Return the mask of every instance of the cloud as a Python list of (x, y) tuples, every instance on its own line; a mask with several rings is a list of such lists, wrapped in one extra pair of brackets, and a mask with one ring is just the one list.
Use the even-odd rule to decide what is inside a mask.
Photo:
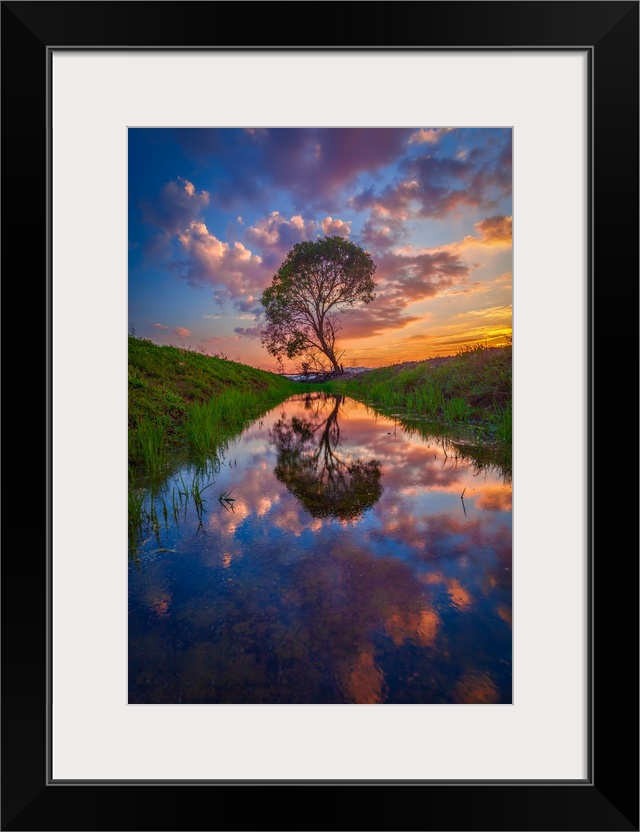
[(192, 286), (211, 286), (215, 291), (215, 295), (220, 302), (226, 298), (238, 301), (237, 305), (245, 311), (247, 304), (255, 307), (256, 300), (253, 293), (263, 288), (268, 284), (270, 276), (263, 266), (262, 258), (254, 254), (240, 242), (236, 242), (232, 245), (222, 241), (210, 233), (205, 223), (198, 221), (191, 221), (188, 227), (178, 234), (178, 239), (188, 259), (181, 264), (182, 274)]
[(293, 246), (299, 242), (315, 238), (324, 229), (333, 234), (349, 235), (350, 231), (350, 222), (328, 216), (321, 222), (295, 215), (288, 219), (277, 211), (273, 211), (267, 216), (257, 220), (244, 231), (244, 242), (237, 241), (230, 243), (218, 239), (201, 220), (191, 220), (187, 226), (178, 232), (177, 238), (187, 258), (173, 265), (192, 286), (210, 286), (214, 291), (214, 299), (220, 303), (230, 299), (239, 311), (254, 317), (263, 312), (258, 298), (267, 286)]
[(189, 329), (182, 327), (174, 327), (172, 331), (174, 335), (175, 335), (181, 338), (185, 338), (191, 334), (191, 332)]
[(407, 180), (385, 188), (377, 195), (373, 186), (363, 192), (349, 199), (349, 204), (359, 211), (369, 209), (374, 217), (381, 221), (398, 224), (407, 220), (412, 209), (412, 203), (419, 199), (419, 183), (415, 180)]
[(377, 264), (376, 279), (377, 286), (376, 298), (371, 304), (357, 308), (344, 318), (343, 338), (367, 337), (380, 334), (388, 330), (401, 329), (421, 318), (411, 314), (408, 308), (412, 304), (444, 292), (450, 287), (466, 281), (471, 268), (461, 260), (457, 252), (442, 250), (427, 251), (416, 253), (397, 250), (384, 253), (374, 260)]
[[(404, 220), (414, 217), (425, 218), (442, 218), (465, 207), (494, 208), (501, 199), (510, 196), (512, 179), (511, 162), (511, 130), (498, 131), (481, 147), (470, 146), (454, 152), (454, 156), (446, 155), (436, 147), (415, 157), (402, 159), (399, 164), (400, 175), (396, 181), (379, 191), (373, 185), (350, 198), (351, 205), (358, 211), (369, 210), (374, 217)], [(423, 136), (432, 134), (428, 131)]]
[(214, 292), (214, 299), (220, 304), (230, 299), (239, 311), (253, 317), (261, 314), (260, 296), (291, 249), (296, 243), (316, 237), (323, 226), (333, 233), (347, 235), (350, 231), (350, 223), (337, 218), (327, 217), (321, 223), (295, 215), (287, 219), (276, 210), (246, 228), (244, 234), (245, 243), (238, 241), (232, 243), (224, 242), (211, 233), (203, 221), (194, 219), (183, 229), (176, 236), (187, 258), (173, 265), (191, 286), (210, 286)]
[(512, 217), (497, 215), (485, 219), (475, 224), (474, 226), (478, 233), (481, 242), (489, 245), (496, 244), (511, 243), (512, 237)]
[(351, 222), (349, 221), (345, 222), (336, 218), (335, 220), (330, 216), (326, 216), (321, 222), (322, 233), (326, 236), (340, 236), (346, 238), (350, 237), (351, 229)]
[(449, 132), (454, 128), (428, 128), (430, 129), (421, 128), (421, 129), (412, 134), (409, 139), (409, 144), (417, 143), (420, 144), (436, 144), (445, 133)]
[(175, 136), (186, 153), (204, 163), (215, 153), (222, 165), (212, 192), (212, 201), (222, 206), (246, 205), (274, 188), (287, 190), (297, 210), (312, 208), (329, 211), (335, 210), (338, 196), (343, 189), (354, 183), (360, 173), (373, 173), (394, 162), (405, 149), (407, 140), (412, 131), (404, 128), (279, 128), (275, 129), (214, 130), (178, 132)]
[(476, 317), (490, 318), (494, 320), (511, 320), (512, 316), (512, 305), (507, 306), (497, 306), (474, 310), (467, 310), (456, 315), (455, 317), (468, 319), (470, 317)]
[(370, 218), (365, 221), (361, 235), (362, 242), (374, 251), (384, 251), (396, 246), (400, 241), (402, 234), (400, 224), (392, 222), (385, 223), (374, 218)]
[(295, 244), (307, 240), (311, 240), (322, 235), (349, 237), (351, 230), (351, 222), (329, 216), (319, 221), (312, 219), (305, 219), (300, 215), (295, 215), (288, 219), (277, 211), (273, 211), (266, 217), (260, 219), (246, 229), (244, 237), (248, 244), (260, 250), (265, 268), (269, 270), (271, 277), (284, 261), (288, 253)]
[(162, 188), (157, 198), (151, 203), (146, 201), (141, 204), (142, 220), (157, 227), (167, 234), (172, 235), (184, 228), (193, 220), (201, 216), (203, 210), (209, 205), (210, 197), (207, 191), (197, 192), (193, 183), (178, 176), (177, 179), (166, 183)]
[(255, 318), (262, 313), (263, 310), (260, 304), (260, 300), (252, 295), (248, 295), (248, 297), (236, 299), (234, 304), (238, 310), (249, 313), (251, 318)]
[[(328, 216), (320, 222), (295, 215), (288, 219), (275, 210), (246, 228), (244, 234), (245, 243), (238, 241), (232, 243), (224, 242), (215, 236), (201, 219), (191, 219), (186, 226), (177, 232), (176, 237), (185, 256), (183, 260), (172, 262), (172, 266), (191, 286), (210, 286), (214, 292), (214, 299), (220, 303), (230, 300), (239, 311), (255, 318), (262, 312), (259, 297), (296, 242), (316, 238), (321, 230), (346, 236), (350, 233), (350, 222)], [(263, 253), (256, 253), (256, 248)]]
[(168, 326), (160, 323), (156, 323), (152, 326), (154, 326), (154, 328), (165, 330), (163, 329), (168, 329)]
[(447, 331), (438, 336), (432, 337), (424, 335), (411, 335), (407, 340), (416, 343), (429, 339), (429, 348), (431, 352), (446, 353), (452, 353), (459, 350), (463, 346), (472, 346), (478, 344), (493, 346), (506, 346), (512, 331), (509, 325), (501, 327), (494, 325), (471, 328), (461, 324), (456, 331), (449, 332), (453, 327), (443, 327)]
[[(511, 249), (511, 232), (512, 218), (499, 215), (475, 223), (474, 227), (478, 232), (479, 236), (467, 235), (462, 240), (450, 243), (434, 248), (428, 248), (418, 249), (410, 244), (394, 248), (394, 254), (406, 257), (419, 257), (425, 255), (450, 255), (458, 257), (471, 252), (479, 258), (483, 255), (477, 250), (488, 249)], [(482, 281), (472, 284), (468, 284), (463, 288), (448, 293), (453, 294), (475, 292), (487, 292), (492, 287), (497, 287), (506, 284), (510, 289), (511, 273), (504, 273), (488, 283)], [(467, 263), (469, 271), (485, 264), (479, 262)]]
[[(481, 248), (510, 248), (512, 244), (512, 216), (495, 215), (473, 224), (479, 236), (467, 235), (461, 240), (438, 247), (440, 251), (460, 252), (466, 249)], [(403, 250), (410, 251), (417, 251), (408, 246)], [(433, 251), (437, 249), (423, 249), (418, 251)]]
[(273, 211), (267, 217), (260, 219), (246, 229), (244, 237), (250, 244), (261, 249), (265, 265), (273, 273), (278, 269), (289, 251), (296, 243), (315, 238), (319, 229), (318, 223), (313, 220), (304, 220), (300, 214), (287, 219), (277, 211)]
[(260, 338), (264, 327), (263, 323), (255, 326), (247, 328), (240, 327), (236, 327), (233, 331), (239, 335), (248, 337), (253, 338)]

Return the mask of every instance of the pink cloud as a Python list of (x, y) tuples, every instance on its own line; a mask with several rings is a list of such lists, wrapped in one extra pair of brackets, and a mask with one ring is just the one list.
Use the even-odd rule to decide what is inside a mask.
[(174, 327), (172, 331), (174, 335), (175, 335), (181, 338), (185, 338), (191, 334), (191, 332), (189, 329), (182, 327)]
[[(181, 262), (171, 261), (171, 267), (175, 269), (193, 286), (209, 285), (214, 291), (214, 299), (220, 303), (229, 298), (239, 310), (254, 315), (260, 314), (259, 298), (290, 250), (296, 243), (317, 237), (320, 231), (347, 237), (350, 232), (350, 222), (328, 216), (320, 222), (295, 215), (287, 219), (276, 210), (244, 230), (244, 241), (225, 242), (210, 232), (202, 218), (202, 212), (209, 205), (210, 197), (207, 191), (198, 191), (193, 183), (185, 179), (179, 178), (164, 184), (154, 205), (142, 205), (143, 218), (158, 227), (162, 232), (148, 241), (148, 254), (152, 248), (157, 257), (167, 258), (169, 242), (175, 234), (187, 258)], [(250, 134), (256, 141), (262, 141), (267, 131), (256, 131)], [(155, 324), (158, 329), (169, 328), (162, 324)], [(237, 217), (237, 225), (242, 225), (242, 217)], [(255, 247), (263, 254), (255, 253)]]
[[(351, 198), (350, 202), (356, 210), (370, 210), (372, 216), (381, 219), (394, 219), (405, 220), (411, 217), (424, 217), (442, 218), (465, 207), (495, 207), (500, 199), (511, 194), (512, 177), (511, 156), (512, 149), (510, 136), (500, 144), (496, 143), (487, 149), (480, 150), (476, 149), (466, 154), (458, 154), (456, 158), (438, 155), (438, 149), (431, 149), (419, 156), (406, 159), (401, 163), (402, 177), (394, 184), (389, 185), (378, 193), (373, 186)], [(433, 144), (431, 131), (419, 131), (413, 136), (422, 135), (422, 144)]]
[(178, 234), (178, 238), (187, 256), (185, 276), (189, 283), (194, 286), (209, 285), (216, 291), (216, 296), (221, 299), (227, 297), (236, 301), (244, 301), (250, 305), (256, 300), (254, 293), (259, 292), (268, 284), (271, 276), (263, 264), (262, 258), (254, 254), (239, 241), (231, 245), (220, 240), (211, 233), (203, 222), (192, 221), (187, 228)]
[(261, 249), (265, 263), (272, 272), (276, 270), (285, 258), (289, 250), (298, 242), (315, 238), (319, 228), (318, 223), (313, 220), (304, 220), (302, 216), (298, 215), (293, 216), (288, 220), (276, 210), (266, 217), (259, 220), (253, 225), (248, 227), (245, 232), (245, 239), (251, 244)]
[(362, 193), (349, 199), (349, 203), (357, 210), (370, 209), (372, 215), (377, 221), (394, 224), (397, 226), (408, 219), (414, 202), (419, 199), (419, 185), (417, 181), (413, 180), (402, 181), (396, 185), (385, 188), (378, 196), (373, 187)]
[(288, 129), (269, 130), (262, 143), (264, 157), (263, 161), (275, 184), (290, 190), (300, 205), (331, 208), (333, 198), (341, 188), (353, 181), (358, 174), (364, 171), (374, 171), (394, 160), (401, 151), (409, 134), (408, 130), (388, 128), (348, 128)]
[(408, 139), (415, 128), (248, 128), (241, 131), (221, 130), (175, 130), (174, 134), (186, 156), (206, 165), (214, 155), (224, 162), (224, 171), (211, 194), (212, 201), (224, 207), (245, 206), (275, 188), (288, 191), (298, 211), (313, 208), (325, 212), (336, 211), (341, 190), (352, 184), (360, 173), (374, 173), (395, 161), (406, 148)]
[(351, 222), (349, 221), (345, 222), (339, 219), (334, 219), (330, 216), (326, 216), (321, 222), (322, 233), (326, 236), (341, 236), (347, 238), (351, 232)]
[(422, 128), (411, 135), (409, 139), (409, 144), (415, 143), (422, 144), (436, 144), (445, 133), (449, 132), (454, 128), (430, 128), (428, 129)]
[(386, 223), (377, 219), (369, 218), (364, 224), (361, 236), (363, 243), (370, 247), (372, 250), (381, 252), (389, 249), (395, 246), (399, 243), (402, 233), (401, 224), (391, 221)]
[[(238, 241), (232, 243), (224, 242), (211, 233), (204, 222), (194, 219), (176, 236), (188, 258), (181, 265), (183, 275), (192, 286), (210, 285), (214, 291), (214, 299), (220, 303), (229, 298), (240, 311), (256, 316), (261, 313), (259, 298), (294, 245), (299, 242), (317, 237), (323, 226), (315, 220), (304, 219), (301, 215), (295, 215), (287, 219), (276, 210), (247, 228), (244, 233), (245, 243)], [(350, 223), (337, 218), (326, 217), (323, 223), (327, 229), (346, 236), (350, 230)]]
[(248, 244), (259, 249), (265, 267), (268, 271), (270, 279), (280, 266), (293, 246), (298, 242), (314, 239), (322, 235), (350, 237), (351, 229), (351, 222), (329, 216), (319, 221), (304, 218), (299, 214), (288, 219), (277, 211), (273, 211), (267, 217), (260, 219), (246, 229), (244, 237)]
[(168, 329), (168, 326), (160, 323), (156, 323), (152, 326), (154, 326), (154, 328), (165, 330), (163, 329)]
[(343, 333), (344, 338), (365, 337), (381, 334), (386, 331), (401, 329), (420, 318), (410, 313), (409, 305), (444, 292), (454, 285), (466, 282), (470, 268), (455, 251), (439, 250), (415, 252), (388, 251), (374, 259), (377, 265), (376, 280), (377, 285), (376, 298), (371, 304), (356, 309), (345, 317)]

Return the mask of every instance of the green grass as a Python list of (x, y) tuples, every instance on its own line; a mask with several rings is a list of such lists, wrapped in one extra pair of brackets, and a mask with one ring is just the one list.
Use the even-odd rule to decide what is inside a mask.
[(184, 429), (187, 444), (193, 456), (198, 459), (216, 455), (220, 449), (224, 449), (229, 438), (237, 434), (250, 422), (294, 392), (287, 389), (284, 395), (278, 386), (276, 389), (267, 389), (255, 391), (240, 391), (232, 388), (225, 391), (203, 403), (196, 403), (190, 407)]
[(300, 386), (290, 380), (236, 362), (170, 346), (158, 346), (147, 340), (128, 336), (128, 388), (129, 461), (149, 476), (156, 477), (163, 471), (170, 449), (185, 447), (198, 457), (212, 453), (242, 428), (246, 423), (300, 390)]
[(164, 425), (152, 417), (139, 419), (129, 431), (129, 456), (130, 462), (141, 464), (150, 476), (155, 478), (161, 473), (165, 459), (166, 430)]
[(465, 398), (455, 396), (450, 399), (443, 401), (443, 414), (446, 422), (465, 422), (469, 420), (471, 412), (471, 408), (469, 403)]
[(495, 412), (492, 418), (492, 422), (495, 428), (496, 439), (501, 442), (512, 443), (512, 404), (510, 401), (504, 408), (496, 407)]
[(373, 405), (386, 412), (400, 413), (407, 416), (424, 418), (445, 426), (472, 426), (481, 438), (506, 443), (511, 443), (511, 347), (486, 347), (480, 345), (472, 348), (465, 348), (450, 360), (438, 365), (428, 361), (380, 368), (348, 380), (333, 383), (336, 391)]

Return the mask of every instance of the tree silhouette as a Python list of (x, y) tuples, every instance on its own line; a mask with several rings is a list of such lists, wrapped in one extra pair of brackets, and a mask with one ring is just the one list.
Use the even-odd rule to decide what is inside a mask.
[(293, 247), (261, 298), (267, 323), (262, 335), (262, 343), (269, 353), (277, 358), (286, 356), (290, 359), (300, 356), (310, 368), (319, 369), (327, 358), (335, 372), (340, 369), (339, 360), (342, 354), (338, 352), (336, 341), (340, 330), (341, 315), (359, 303), (367, 304), (375, 298), (373, 276), (377, 268), (368, 253), (355, 244), (337, 235), (314, 241), (300, 242)]
[[(338, 418), (344, 396), (321, 394), (305, 396), (305, 409), (311, 412), (309, 417), (281, 417), (270, 432), (270, 440), (277, 446), (278, 456), (275, 472), (276, 476), (300, 501), (313, 517), (333, 516), (342, 519), (355, 519), (377, 502), (382, 493), (380, 462), (376, 460), (367, 461), (359, 460), (344, 461), (338, 454), (340, 443), (340, 430)], [(331, 408), (327, 415), (327, 406)]]

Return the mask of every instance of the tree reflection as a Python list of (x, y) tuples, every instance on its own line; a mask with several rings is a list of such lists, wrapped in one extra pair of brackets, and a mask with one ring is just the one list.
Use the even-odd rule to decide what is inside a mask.
[(338, 454), (340, 443), (340, 428), (338, 419), (344, 396), (320, 394), (305, 396), (304, 406), (309, 415), (302, 418), (298, 416), (287, 417), (283, 415), (274, 425), (270, 433), (270, 439), (276, 446), (279, 454), (274, 474), (300, 501), (313, 517), (333, 516), (342, 519), (355, 519), (376, 503), (382, 493), (380, 463), (376, 460), (343, 460)]

